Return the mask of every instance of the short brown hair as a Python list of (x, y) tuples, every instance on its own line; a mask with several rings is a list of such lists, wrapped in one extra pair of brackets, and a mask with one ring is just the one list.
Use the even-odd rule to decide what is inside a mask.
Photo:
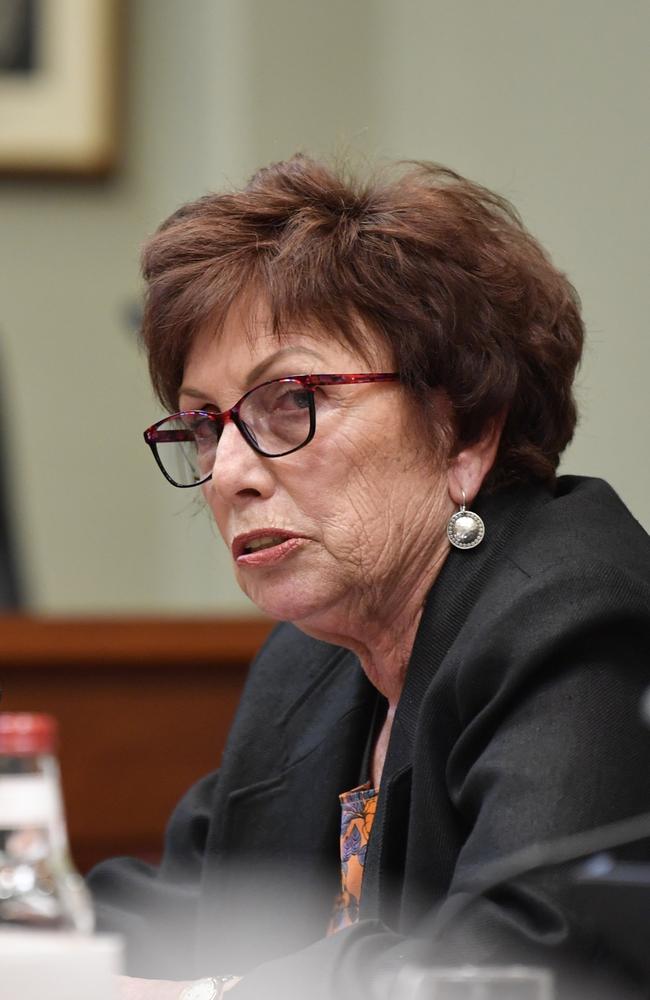
[(264, 294), (278, 336), (297, 321), (315, 323), (363, 352), (363, 328), (388, 345), (404, 384), (420, 402), (430, 398), (432, 389), (443, 389), (451, 405), (456, 448), (475, 442), (490, 422), (506, 414), (499, 452), (487, 484), (493, 489), (532, 479), (553, 482), (560, 454), (572, 437), (577, 417), (571, 385), (581, 354), (584, 331), (576, 291), (523, 226), (514, 208), (503, 198), (441, 166), (427, 163), (405, 164), (396, 172), (363, 182), (302, 155), (260, 170), (242, 191), (207, 195), (177, 210), (143, 248), (143, 271), (148, 287), (142, 331), (155, 390), (165, 405), (175, 410), (187, 352), (198, 329), (211, 321), (217, 330), (235, 299), (252, 290)]

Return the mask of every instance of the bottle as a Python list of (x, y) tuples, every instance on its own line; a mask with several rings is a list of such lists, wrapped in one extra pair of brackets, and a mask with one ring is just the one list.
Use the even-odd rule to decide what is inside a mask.
[(89, 934), (93, 931), (94, 919), (89, 893), (70, 859), (57, 760), (55, 755), (57, 728), (55, 720), (48, 715), (0, 712), (0, 930), (14, 928), (76, 931)]

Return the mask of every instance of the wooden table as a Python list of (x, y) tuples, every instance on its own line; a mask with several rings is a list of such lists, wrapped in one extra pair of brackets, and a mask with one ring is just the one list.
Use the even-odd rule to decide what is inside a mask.
[(71, 620), (0, 616), (0, 708), (9, 711), (47, 711), (60, 722), (60, 759), (70, 838), (77, 867), (83, 872), (103, 857), (126, 853), (156, 860), (160, 853), (164, 825), (176, 801), (193, 781), (217, 766), (250, 661), (273, 625), (262, 619), (221, 620), (105, 618)]

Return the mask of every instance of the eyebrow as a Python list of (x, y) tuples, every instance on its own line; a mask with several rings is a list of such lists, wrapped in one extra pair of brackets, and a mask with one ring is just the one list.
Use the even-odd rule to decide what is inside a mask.
[(246, 388), (251, 388), (256, 384), (260, 377), (267, 373), (274, 363), (288, 355), (297, 353), (308, 354), (320, 360), (320, 355), (315, 351), (307, 347), (292, 345), (288, 345), (279, 349), (269, 356), (260, 362), (249, 371), (245, 382)]
[[(244, 383), (244, 391), (254, 387), (262, 376), (278, 361), (290, 354), (308, 354), (320, 361), (321, 357), (316, 351), (304, 346), (288, 345), (275, 351), (250, 369)], [(181, 386), (178, 396), (187, 396), (199, 399), (206, 399), (206, 392), (187, 386)]]

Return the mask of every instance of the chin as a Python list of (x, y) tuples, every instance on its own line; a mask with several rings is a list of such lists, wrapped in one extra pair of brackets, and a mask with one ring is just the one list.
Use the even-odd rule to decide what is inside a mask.
[(322, 579), (317, 581), (308, 581), (304, 579), (250, 580), (244, 578), (244, 574), (238, 574), (238, 581), (243, 591), (256, 606), (265, 614), (277, 620), (293, 622), (300, 626), (303, 620), (306, 622), (317, 621), (325, 615), (334, 602), (335, 596), (331, 593), (324, 591)]

